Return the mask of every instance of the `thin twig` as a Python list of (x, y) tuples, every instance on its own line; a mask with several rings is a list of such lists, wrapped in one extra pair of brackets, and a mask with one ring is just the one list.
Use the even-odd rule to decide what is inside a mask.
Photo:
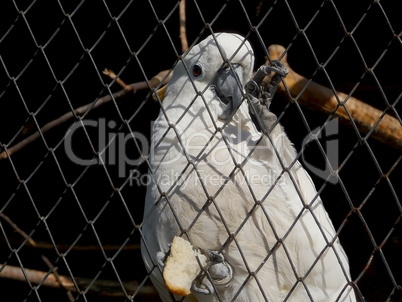
[(21, 229), (6, 215), (5, 214), (0, 212), (0, 217), (4, 220), (18, 233), (25, 239), (27, 239), (27, 241), (29, 245), (34, 246), (36, 245), (35, 241), (31, 238)]
[(260, 16), (265, 0), (261, 0), (261, 2), (260, 0), (258, 4), (257, 4), (255, 13), (257, 17)]
[(123, 89), (132, 90), (132, 88), (131, 86), (126, 84), (121, 78), (118, 78), (116, 74), (112, 70), (105, 68), (102, 73), (108, 76), (112, 79), (116, 79), (116, 83), (118, 83)]
[[(74, 245), (72, 248), (71, 245), (65, 244), (58, 244), (55, 246), (49, 242), (40, 241), (34, 240), (35, 245), (34, 248), (40, 250), (48, 251), (49, 250), (54, 250), (55, 248), (60, 252), (72, 251), (77, 252), (84, 252), (97, 251), (100, 249), (99, 245)], [(106, 244), (101, 246), (104, 251), (109, 251), (114, 252), (119, 250), (122, 248), (121, 245), (110, 245)], [(140, 251), (140, 244), (126, 244), (122, 250), (127, 251)], [(4, 240), (0, 237), (0, 244), (4, 244)], [(13, 241), (20, 242), (15, 240)], [(27, 239), (30, 240), (32, 239)]]
[(41, 135), (62, 124), (74, 117), (82, 115), (88, 111), (97, 108), (102, 105), (109, 102), (114, 99), (116, 100), (128, 94), (129, 92), (134, 94), (141, 90), (156, 88), (162, 81), (168, 82), (172, 73), (169, 74), (168, 69), (160, 72), (148, 81), (142, 81), (126, 85), (121, 80), (120, 85), (124, 84), (125, 88), (110, 95), (106, 95), (92, 102), (64, 114), (58, 118), (46, 124), (37, 131), (18, 143), (9, 148), (8, 149), (5, 145), (1, 146), (7, 150), (0, 153), (0, 160), (5, 159), (19, 151), (38, 139)]
[[(55, 283), (66, 291), (67, 296), (70, 302), (74, 302), (74, 298), (72, 295), (71, 291), (64, 286), (63, 281), (60, 277), (57, 271), (57, 267), (55, 267), (47, 257), (43, 255), (40, 256), (42, 260), (51, 271), (53, 275), (49, 275), (49, 277), (53, 278)], [(30, 237), (11, 220), (8, 216), (3, 213), (0, 213), (0, 217), (4, 219), (11, 227), (25, 239), (26, 239), (28, 244), (33, 247), (36, 247), (36, 244), (34, 240)]]
[(186, 31), (186, 0), (181, 0), (179, 7), (180, 25), (180, 39), (182, 47), (182, 51), (183, 53), (188, 50), (188, 43)]

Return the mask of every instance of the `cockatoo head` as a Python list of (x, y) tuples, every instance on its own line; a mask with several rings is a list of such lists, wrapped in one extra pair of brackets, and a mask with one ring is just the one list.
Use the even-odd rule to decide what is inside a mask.
[(163, 105), (170, 121), (175, 122), (184, 114), (188, 114), (195, 118), (213, 119), (225, 121), (229, 119), (236, 111), (242, 102), (243, 96), (243, 84), (247, 82), (251, 77), (254, 61), (254, 54), (250, 44), (245, 38), (237, 34), (223, 33), (218, 33), (209, 36), (198, 44), (192, 47), (182, 58), (174, 68), (173, 75), (168, 85), (165, 100), (164, 98)]

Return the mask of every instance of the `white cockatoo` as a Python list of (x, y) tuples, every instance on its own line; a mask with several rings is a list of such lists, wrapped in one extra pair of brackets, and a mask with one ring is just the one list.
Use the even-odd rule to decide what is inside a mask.
[[(183, 301), (169, 292), (162, 277), (163, 265), (174, 236), (180, 236), (191, 242), (192, 246), (207, 257), (208, 261), (194, 281), (191, 293), (184, 301), (240, 301), (245, 302), (276, 301), (310, 301), (319, 302), (342, 301), (356, 301), (347, 258), (338, 240), (336, 232), (310, 177), (296, 159), (296, 151), (276, 119), (255, 92), (247, 94), (243, 87), (252, 77), (254, 58), (253, 50), (245, 38), (237, 34), (217, 33), (206, 38), (183, 55), (175, 67), (163, 100), (161, 111), (153, 126), (149, 175), (151, 180), (147, 190), (142, 233), (142, 256), (149, 274), (163, 301)], [(285, 68), (277, 61), (277, 71)]]

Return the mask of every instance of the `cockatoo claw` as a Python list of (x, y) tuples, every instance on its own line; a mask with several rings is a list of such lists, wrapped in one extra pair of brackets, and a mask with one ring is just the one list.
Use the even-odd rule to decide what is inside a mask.
[[(277, 60), (273, 60), (269, 65), (264, 65), (259, 68), (255, 74), (252, 80), (248, 81), (245, 85), (245, 90), (249, 97), (250, 101), (253, 101), (254, 105), (257, 103), (250, 96), (259, 99), (260, 103), (265, 105), (269, 109), (272, 99), (279, 85), (281, 80), (287, 75), (289, 71), (285, 65), (281, 62)], [(262, 82), (265, 76), (266, 76), (272, 72), (276, 74), (272, 76), (271, 80), (265, 88), (262, 87)]]
[(215, 251), (209, 251), (210, 262), (211, 261), (216, 263), (217, 262), (222, 262), (224, 261), (224, 257), (221, 252)]
[(275, 75), (273, 75), (270, 81), (266, 86), (264, 90), (261, 92), (262, 96), (261, 98), (263, 103), (269, 108), (269, 106), (276, 91), (282, 79), (287, 75), (289, 71), (287, 67), (281, 62), (277, 60), (273, 60), (269, 66), (263, 66), (266, 68), (275, 72)]
[(271, 65), (266, 66), (267, 69), (272, 72), (272, 71), (275, 72), (282, 77), (286, 77), (289, 71), (285, 64), (278, 60), (274, 60), (269, 64)]
[(229, 282), (232, 278), (233, 274), (233, 271), (231, 267), (225, 260), (223, 255), (217, 251), (210, 251), (210, 254), (211, 264), (208, 270), (210, 275), (214, 282), (214, 283), (218, 283), (220, 284)]
[[(256, 72), (253, 78), (252, 82), (253, 82), (258, 86), (256, 87), (260, 87), (262, 82), (264, 78), (272, 72), (275, 72), (279, 77), (283, 78), (287, 75), (289, 71), (287, 67), (281, 62), (278, 60), (274, 60), (269, 64), (271, 65), (262, 65)], [(247, 91), (247, 87), (248, 83), (246, 85), (246, 92), (248, 93), (252, 93), (251, 91)], [(256, 97), (258, 97), (258, 94), (252, 94)], [(254, 83), (251, 87), (255, 87)], [(254, 88), (253, 91), (255, 91)]]
[(251, 95), (255, 97), (256, 98), (258, 98), (260, 94), (260, 86), (256, 81), (252, 80), (249, 80), (245, 85), (245, 89), (246, 93)]
[(231, 280), (233, 275), (233, 271), (231, 267), (225, 260), (223, 254), (217, 251), (209, 251), (209, 264), (207, 269), (209, 274), (209, 278), (206, 274), (202, 274), (193, 284), (193, 290), (198, 293), (209, 295), (215, 292), (214, 285), (225, 285)]
[[(271, 112), (269, 110), (270, 105), (274, 95), (282, 79), (287, 75), (289, 71), (283, 63), (277, 60), (273, 60), (269, 65), (264, 65), (259, 68), (255, 74), (252, 80), (248, 81), (245, 86), (245, 90), (248, 97), (248, 102), (251, 114), (255, 117), (257, 117), (257, 121), (253, 120), (258, 129), (268, 134), (272, 129), (272, 126), (277, 122), (276, 116)], [(262, 85), (263, 78), (272, 72), (275, 72), (270, 81), (265, 88)]]
[(163, 269), (165, 264), (164, 261), (165, 263), (166, 257), (166, 253), (165, 253), (161, 251), (159, 251), (158, 253), (157, 251), (156, 258), (157, 262), (161, 270), (162, 269)]
[(210, 295), (214, 293), (214, 289), (210, 281), (209, 281), (205, 276), (199, 286), (196, 281), (195, 279), (195, 281), (192, 286), (192, 289), (194, 292), (206, 295)]
[[(167, 256), (167, 253), (166, 253), (162, 251), (158, 251), (156, 255), (156, 260), (158, 264), (160, 269), (163, 270)], [(167, 245), (168, 249), (170, 250), (172, 244), (170, 243), (168, 244)]]

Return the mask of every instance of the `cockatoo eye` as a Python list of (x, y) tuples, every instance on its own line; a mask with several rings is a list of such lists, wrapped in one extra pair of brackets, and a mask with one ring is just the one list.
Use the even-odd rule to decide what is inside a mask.
[(202, 75), (203, 70), (201, 65), (198, 63), (197, 63), (193, 66), (193, 70), (192, 71), (195, 78), (196, 76), (196, 78)]

